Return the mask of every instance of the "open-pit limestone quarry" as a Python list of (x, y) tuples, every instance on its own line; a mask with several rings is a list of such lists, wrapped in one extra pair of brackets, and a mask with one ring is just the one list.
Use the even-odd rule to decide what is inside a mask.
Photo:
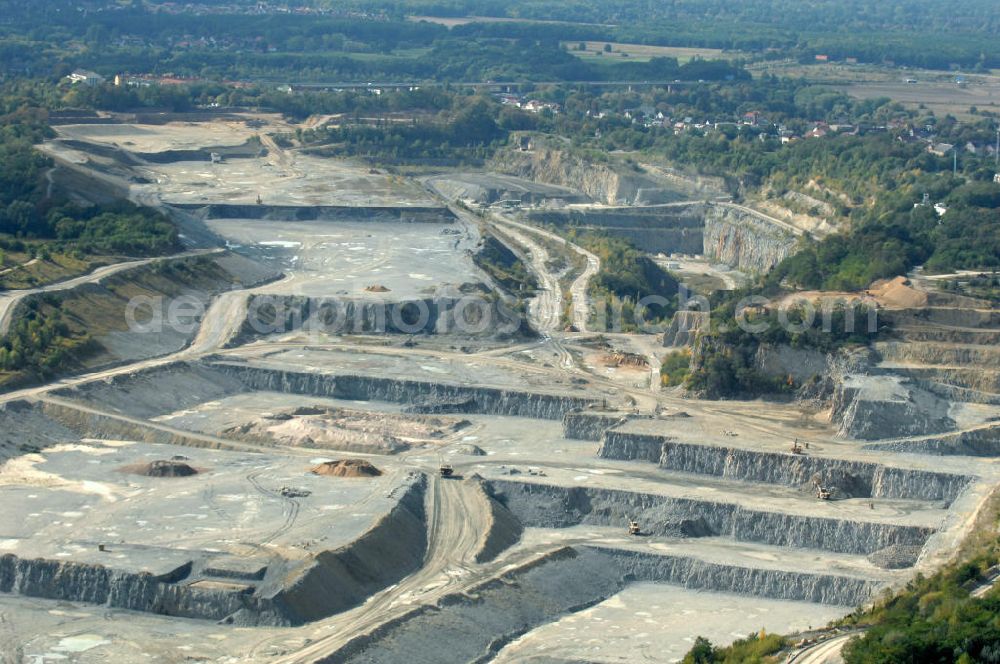
[[(557, 233), (564, 228), (596, 228), (634, 242), (680, 279), (732, 290), (789, 255), (807, 230), (728, 201), (708, 182), (685, 182), (649, 167), (641, 173), (579, 163), (543, 146), (511, 149), (478, 170), (410, 176), (310, 153), (271, 137), (296, 128), (274, 115), (232, 115), (201, 122), (136, 123), (121, 119), (62, 126), (41, 149), (55, 160), (54, 183), (87, 199), (125, 197), (165, 212), (177, 223), (186, 249), (179, 255), (118, 265), (40, 290), (0, 292), (0, 329), (7, 329), (34, 297), (54, 298), (90, 327), (96, 351), (78, 373), (0, 396), (0, 662), (596, 662), (679, 661), (700, 635), (722, 644), (752, 633), (797, 633), (819, 628), (948, 560), (1000, 478), (1000, 314), (977, 302), (942, 294), (918, 276), (871, 294), (895, 333), (847, 359), (781, 347), (760, 352), (761, 367), (816, 385), (814, 397), (780, 402), (702, 401), (662, 385), (659, 371), (666, 353), (692, 342), (704, 314), (684, 311), (657, 333), (623, 333), (598, 327), (587, 285), (601, 268), (599, 259)], [(483, 270), (477, 257), (486, 245), (528, 267), (539, 285), (534, 293), (513, 292)], [(155, 277), (169, 266), (183, 276), (169, 282)]]

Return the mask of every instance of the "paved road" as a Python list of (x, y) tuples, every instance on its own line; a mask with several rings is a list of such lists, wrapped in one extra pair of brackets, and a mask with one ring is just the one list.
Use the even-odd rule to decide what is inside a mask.
[(0, 336), (6, 334), (9, 330), (17, 304), (27, 297), (44, 293), (60, 292), (91, 283), (98, 283), (103, 279), (121, 272), (158, 262), (181, 259), (195, 256), (219, 253), (224, 253), (223, 249), (209, 249), (184, 252), (167, 256), (128, 261), (98, 268), (87, 274), (36, 288), (0, 292)]
[[(841, 652), (845, 645), (853, 638), (862, 636), (866, 630), (859, 629), (807, 647), (792, 654), (785, 660), (786, 664), (841, 664), (843, 660)], [(981, 598), (993, 589), (1000, 578), (1000, 566), (992, 567), (984, 580), (975, 588), (971, 591), (970, 596), (974, 598)]]
[(829, 640), (809, 646), (804, 649), (793, 654), (786, 660), (786, 664), (838, 664), (842, 662), (841, 651), (850, 639), (859, 636), (862, 632), (854, 632), (839, 636)]

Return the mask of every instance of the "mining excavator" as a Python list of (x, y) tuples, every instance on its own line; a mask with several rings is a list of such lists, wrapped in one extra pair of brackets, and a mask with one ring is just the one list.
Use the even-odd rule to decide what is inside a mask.
[(812, 480), (813, 487), (817, 498), (821, 500), (831, 500), (832, 496), (832, 490), (822, 485), (821, 475), (815, 474)]
[(442, 478), (451, 478), (454, 474), (454, 470), (452, 466), (447, 464), (442, 464), (439, 468), (439, 473)]
[(633, 519), (629, 519), (627, 533), (631, 536), (637, 536), (641, 534), (641, 529), (639, 523)]

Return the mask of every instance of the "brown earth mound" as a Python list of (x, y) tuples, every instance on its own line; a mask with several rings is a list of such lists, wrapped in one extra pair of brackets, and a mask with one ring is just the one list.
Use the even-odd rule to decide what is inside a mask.
[(365, 291), (370, 292), (376, 292), (380, 293), (389, 292), (390, 289), (380, 284), (375, 284), (369, 286), (365, 288)]
[(151, 477), (186, 477), (196, 475), (199, 471), (186, 463), (175, 460), (155, 460), (148, 463), (126, 466), (121, 469), (124, 472)]
[(365, 477), (377, 477), (382, 475), (381, 471), (367, 461), (356, 459), (346, 459), (338, 461), (332, 461), (321, 463), (310, 470), (313, 474), (325, 476), (344, 477), (358, 478)]
[(893, 279), (876, 281), (868, 288), (868, 294), (875, 298), (879, 305), (888, 308), (910, 308), (927, 306), (927, 293), (915, 289), (905, 277), (900, 276)]

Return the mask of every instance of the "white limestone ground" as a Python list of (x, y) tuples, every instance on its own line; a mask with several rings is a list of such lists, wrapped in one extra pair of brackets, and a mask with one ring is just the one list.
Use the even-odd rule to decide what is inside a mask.
[[(851, 610), (842, 600), (932, 569), (965, 533), (996, 473), (991, 464), (869, 451), (795, 405), (754, 402), (703, 403), (656, 391), (646, 380), (624, 380), (579, 363), (589, 352), (584, 335), (553, 333), (540, 339), (473, 344), (458, 336), (410, 340), (401, 335), (313, 336), (295, 330), (232, 348), (220, 347), (235, 334), (201, 334), (190, 349), (162, 362), (142, 362), (69, 382), (66, 389), (28, 393), (41, 403), (3, 412), (1, 490), (0, 553), (118, 567), (122, 571), (173, 574), (189, 560), (223, 556), (230, 567), (244, 568), (265, 553), (280, 568), (338, 544), (350, 545), (402, 499), (406, 480), (426, 478), (426, 542), (400, 544), (398, 527), (345, 564), (345, 569), (402, 550), (418, 561), (387, 588), (346, 583), (302, 583), (307, 602), (353, 592), (363, 603), (297, 627), (245, 627), (113, 609), (113, 605), (0, 594), (0, 656), (46, 661), (312, 662), (339, 650), (358, 661), (439, 662), (455, 651), (481, 656), (494, 638), (506, 642), (497, 661), (672, 661), (680, 658), (699, 634), (719, 644), (763, 630), (782, 632), (821, 625)], [(474, 224), (464, 220), (405, 224), (359, 214), (330, 220), (210, 219), (206, 223), (236, 251), (285, 273), (284, 280), (215, 299), (206, 317), (238, 330), (245, 314), (236, 298), (262, 294), (377, 299), (376, 283), (387, 298), (429, 297), (449, 287), (483, 280), (467, 255), (479, 238)], [(52, 150), (127, 178), (141, 199), (191, 204), (287, 205), (318, 206), (442, 206), (421, 184), (352, 164), (280, 148), (264, 135), (267, 155), (233, 158), (219, 164), (173, 157), (132, 163), (55, 145)], [(787, 461), (791, 439), (809, 440), (809, 461), (889, 463), (899, 475), (930, 470), (983, 476), (954, 501), (876, 496), (818, 502), (807, 487), (714, 474), (709, 463), (677, 473), (655, 459), (602, 458), (600, 441), (567, 439), (559, 417), (585, 403), (649, 416), (620, 427), (624, 434), (659, 436), (738, 464), (764, 466), (777, 454)], [(374, 480), (315, 477), (307, 470), (318, 461), (345, 456), (306, 439), (247, 442), (231, 431), (302, 406), (353, 409), (381, 435), (399, 435), (385, 415), (439, 406), (465, 425), (392, 455), (361, 455), (387, 474)], [(64, 137), (143, 154), (242, 146), (261, 130), (237, 121), (156, 127), (62, 127)], [(868, 541), (858, 534), (928, 538), (915, 568), (886, 571), (868, 559)], [(760, 241), (753, 224), (737, 218), (718, 234), (720, 255), (742, 247), (749, 266), (775, 257), (787, 243)], [(180, 454), (202, 473), (191, 477), (156, 479), (120, 473), (119, 467)], [(519, 191), (547, 199), (569, 196), (564, 190), (480, 174), (456, 178), (478, 192)], [(233, 589), (235, 581), (197, 574), (167, 586)], [(628, 538), (624, 526), (640, 509), (648, 535)], [(647, 358), (649, 341), (622, 337), (614, 342)], [(661, 574), (659, 583), (627, 583), (625, 571)], [(688, 589), (711, 587), (717, 572), (730, 584), (727, 593)], [(789, 589), (812, 602), (770, 599)], [(457, 480), (437, 477), (441, 463), (451, 464)], [(90, 566), (72, 571), (83, 580), (101, 570)], [(274, 117), (265, 131), (288, 129)], [(689, 417), (653, 417), (662, 410)]]
[(604, 602), (534, 630), (505, 647), (495, 661), (499, 664), (512, 664), (545, 657), (566, 661), (613, 662), (653, 661), (658, 662), (679, 662), (693, 644), (696, 636), (703, 636), (718, 645), (762, 631), (783, 634), (820, 626), (840, 617), (851, 608), (833, 606), (818, 608), (807, 603), (757, 598), (741, 598), (656, 584), (640, 583), (632, 585)]
[[(312, 297), (379, 299), (390, 301), (431, 296), (457, 290), (462, 284), (479, 282), (482, 278), (470, 259), (479, 239), (478, 230), (461, 222), (455, 224), (409, 223), (374, 221), (296, 221), (280, 222), (238, 219), (217, 219), (207, 221), (209, 227), (223, 238), (237, 251), (251, 256), (285, 273), (288, 279), (258, 290), (267, 293), (302, 295)], [(368, 291), (373, 285), (388, 288), (383, 292)]]

